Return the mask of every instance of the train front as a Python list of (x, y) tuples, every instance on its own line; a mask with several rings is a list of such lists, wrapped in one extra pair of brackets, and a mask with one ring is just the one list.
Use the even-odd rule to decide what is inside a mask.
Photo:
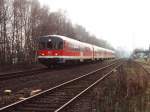
[(52, 65), (56, 65), (57, 64), (62, 63), (62, 58), (61, 60), (63, 49), (63, 40), (59, 37), (50, 35), (48, 36), (43, 36), (39, 38), (39, 49), (37, 53), (38, 53), (38, 59), (40, 63), (49, 67)]

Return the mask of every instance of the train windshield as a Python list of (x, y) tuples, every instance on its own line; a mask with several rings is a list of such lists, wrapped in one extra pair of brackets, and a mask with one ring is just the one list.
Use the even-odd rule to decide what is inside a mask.
[(63, 40), (61, 38), (48, 36), (49, 37), (41, 37), (39, 40), (39, 48), (40, 50), (44, 49), (53, 50), (58, 50), (63, 49)]

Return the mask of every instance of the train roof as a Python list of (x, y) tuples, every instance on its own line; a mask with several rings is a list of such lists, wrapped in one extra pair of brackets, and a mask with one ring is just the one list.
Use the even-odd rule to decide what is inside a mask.
[(101, 47), (94, 45), (88, 43), (82, 42), (78, 40), (73, 39), (65, 36), (57, 35), (43, 35), (45, 36), (41, 36), (41, 38), (44, 37), (58, 37), (64, 40), (69, 41), (76, 42), (80, 44), (83, 44), (87, 46), (93, 46), (104, 51), (115, 53), (113, 52), (115, 51)]
[(59, 35), (43, 35), (45, 36), (41, 36), (40, 38), (44, 38), (53, 37), (58, 37), (64, 40), (69, 41), (75, 42), (79, 42), (82, 43), (80, 41), (73, 39), (71, 39), (71, 38)]

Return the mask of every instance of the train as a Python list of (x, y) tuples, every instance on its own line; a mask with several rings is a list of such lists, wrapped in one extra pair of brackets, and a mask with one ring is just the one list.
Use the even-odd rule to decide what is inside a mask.
[(64, 64), (71, 63), (85, 62), (102, 60), (107, 59), (111, 59), (115, 58), (115, 52), (112, 50), (107, 49), (94, 45), (76, 40), (65, 36), (57, 35), (46, 35), (38, 38), (38, 42), (39, 48), (37, 52), (38, 56), (38, 61), (42, 64), (48, 67), (49, 67), (52, 65)]

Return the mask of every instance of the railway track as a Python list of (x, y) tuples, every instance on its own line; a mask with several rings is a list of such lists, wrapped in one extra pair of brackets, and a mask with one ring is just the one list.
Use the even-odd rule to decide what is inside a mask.
[(135, 62), (146, 65), (150, 66), (150, 63), (143, 62), (139, 61), (133, 61)]
[[(49, 69), (47, 68), (41, 68), (37, 69), (25, 71), (23, 71), (8, 73), (0, 74), (0, 81), (6, 80), (14, 78), (23, 77), (28, 76), (33, 74), (37, 74), (49, 71)], [(112, 60), (112, 62), (115, 61), (117, 60)], [(58, 68), (54, 68), (53, 70), (54, 70)]]
[(0, 74), (0, 81), (5, 80), (11, 79), (14, 78), (22, 77), (27, 76), (32, 74), (36, 74), (48, 71), (48, 69), (46, 68), (40, 68), (38, 69), (37, 69), (25, 71), (14, 72), (10, 73)]
[(142, 65), (150, 66), (150, 64), (142, 62), (134, 61), (134, 62), (142, 67), (145, 71), (145, 73), (146, 71), (148, 75), (149, 74), (150, 76), (150, 72)]
[(93, 87), (98, 83), (106, 78), (113, 73), (114, 70), (121, 66), (121, 63), (119, 62), (115, 62), (112, 64), (110, 64), (106, 66), (96, 70), (84, 75), (74, 79), (61, 84), (52, 88), (46, 90), (42, 92), (30, 97), (12, 104), (4, 107), (0, 108), (0, 111), (5, 112), (48, 112), (58, 112), (64, 109), (68, 106), (75, 100), (85, 93)]

